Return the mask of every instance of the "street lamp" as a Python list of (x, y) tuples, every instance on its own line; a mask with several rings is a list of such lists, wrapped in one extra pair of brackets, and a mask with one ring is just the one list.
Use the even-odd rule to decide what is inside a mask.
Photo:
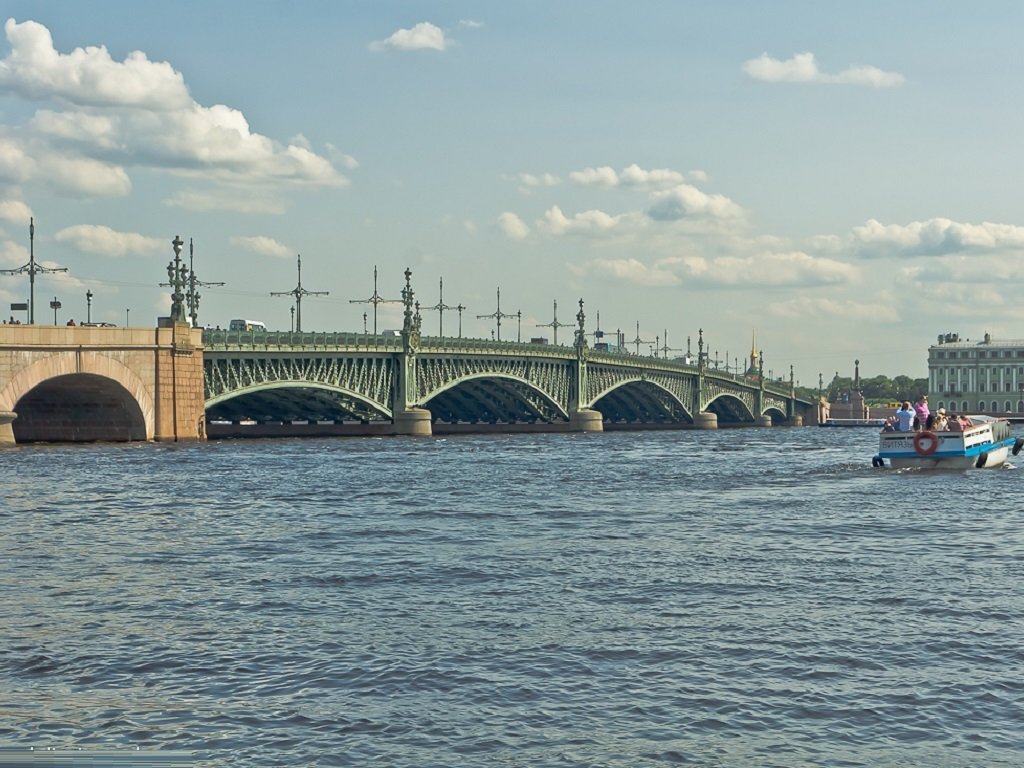
[(126, 327), (129, 327), (129, 317), (130, 309), (126, 307), (126, 324), (125, 322)]
[(57, 311), (62, 307), (62, 303), (56, 297), (50, 302), (50, 306), (54, 311), (54, 325), (57, 326)]
[(92, 290), (87, 290), (86, 294), (87, 302), (87, 323), (91, 323), (91, 304), (93, 296)]

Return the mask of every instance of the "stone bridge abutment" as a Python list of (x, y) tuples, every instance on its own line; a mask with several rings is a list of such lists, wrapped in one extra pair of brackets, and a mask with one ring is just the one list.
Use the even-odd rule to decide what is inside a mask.
[(172, 441), (200, 439), (205, 436), (201, 331), (181, 323), (156, 329), (14, 325), (0, 325), (0, 443), (49, 441), (148, 440)]

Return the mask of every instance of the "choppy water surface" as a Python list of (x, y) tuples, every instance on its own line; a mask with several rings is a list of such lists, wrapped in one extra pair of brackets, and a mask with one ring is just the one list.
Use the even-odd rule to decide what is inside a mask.
[(689, 432), (232, 442), (192, 445), (23, 446), (0, 455), (0, 745), (190, 751), (197, 765), (568, 766), (1010, 766), (1024, 762), (1024, 478), (1020, 469), (944, 474), (874, 470), (875, 431), (810, 429)]

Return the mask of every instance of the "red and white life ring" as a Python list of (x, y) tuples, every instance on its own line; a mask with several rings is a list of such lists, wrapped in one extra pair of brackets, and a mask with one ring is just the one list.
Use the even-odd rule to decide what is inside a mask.
[(913, 442), (916, 453), (922, 456), (927, 456), (935, 453), (939, 445), (939, 441), (936, 435), (929, 431), (923, 431), (916, 434)]

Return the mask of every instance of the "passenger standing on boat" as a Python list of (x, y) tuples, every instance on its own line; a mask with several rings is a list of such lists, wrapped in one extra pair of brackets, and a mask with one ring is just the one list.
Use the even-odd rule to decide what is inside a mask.
[(918, 427), (923, 427), (926, 425), (929, 414), (929, 409), (926, 394), (921, 394), (916, 402), (914, 403), (913, 408), (916, 414)]
[(913, 425), (915, 417), (915, 412), (909, 401), (904, 401), (899, 409), (896, 413), (898, 431), (906, 432), (913, 431)]
[(936, 431), (946, 431), (947, 429), (948, 421), (945, 408), (939, 408), (935, 415), (933, 429)]

